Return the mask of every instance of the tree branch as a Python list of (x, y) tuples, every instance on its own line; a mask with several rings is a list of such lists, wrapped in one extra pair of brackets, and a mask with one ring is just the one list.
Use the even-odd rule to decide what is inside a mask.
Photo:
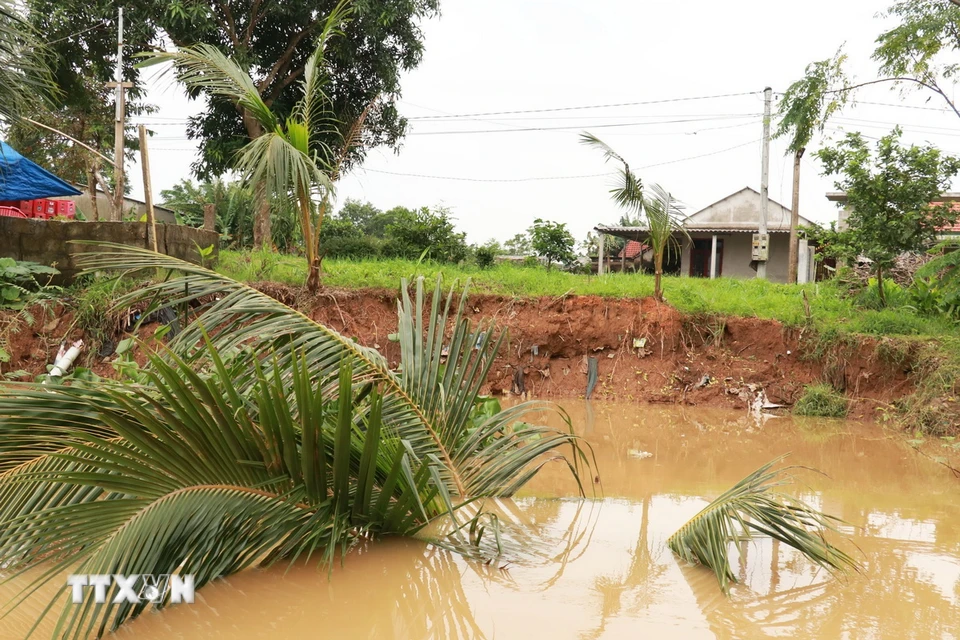
[(262, 0), (254, 0), (250, 10), (250, 19), (247, 27), (245, 31), (244, 43), (248, 48), (252, 39), (253, 31), (256, 25), (263, 16), (259, 11)]
[[(947, 103), (955, 114), (960, 118), (960, 112), (954, 103), (936, 84), (932, 84), (912, 77), (891, 77), (889, 78), (882, 78), (832, 90), (828, 90), (824, 92), (828, 94), (843, 93), (857, 89), (862, 87), (885, 82), (911, 82), (931, 90), (941, 96)], [(960, 5), (960, 0), (951, 0), (952, 3)]]
[[(303, 39), (312, 30), (311, 27), (306, 27), (291, 38), (287, 48), (270, 70), (265, 78), (257, 85), (258, 91), (262, 94), (278, 76), (289, 64), (297, 47)], [(286, 86), (287, 82), (282, 86)]]
[(273, 102), (287, 86), (300, 77), (304, 71), (304, 67), (302, 65), (296, 69), (289, 72), (287, 76), (279, 83), (276, 84), (264, 98), (264, 101), (269, 107)]
[(218, 4), (225, 17), (227, 30), (231, 41), (234, 46), (235, 50), (241, 49), (241, 44), (237, 36), (235, 22), (229, 7), (229, 1), (225, 2), (221, 0)]

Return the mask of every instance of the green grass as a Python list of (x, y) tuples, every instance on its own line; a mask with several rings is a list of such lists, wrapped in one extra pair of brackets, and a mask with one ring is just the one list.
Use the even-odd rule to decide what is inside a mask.
[[(801, 294), (805, 290), (810, 303), (812, 325), (819, 331), (827, 333), (861, 333), (877, 335), (935, 336), (960, 335), (960, 328), (946, 319), (919, 316), (909, 306), (880, 310), (865, 308), (844, 293), (839, 285), (833, 282), (803, 285), (784, 285), (756, 279), (715, 279), (668, 277), (664, 279), (665, 300), (683, 313), (749, 317), (778, 320), (793, 327), (808, 324)], [(343, 288), (397, 288), (401, 279), (421, 275), (433, 280), (441, 273), (447, 283), (471, 281), (471, 290), (476, 293), (516, 297), (558, 297), (566, 294), (624, 298), (646, 297), (653, 294), (653, 276), (639, 274), (608, 274), (601, 277), (502, 263), (489, 269), (395, 259), (357, 261), (328, 259), (323, 261), (324, 285)], [(305, 276), (305, 260), (299, 257), (267, 252), (245, 252), (221, 251), (218, 268), (221, 273), (242, 281), (272, 281), (301, 287)]]
[(847, 413), (847, 399), (827, 384), (806, 385), (804, 394), (794, 405), (793, 412), (797, 415), (811, 417), (820, 417), (843, 418)]

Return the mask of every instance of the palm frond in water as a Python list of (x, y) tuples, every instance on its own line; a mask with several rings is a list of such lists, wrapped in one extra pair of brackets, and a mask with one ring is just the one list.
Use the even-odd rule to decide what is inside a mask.
[(815, 509), (798, 500), (774, 489), (790, 482), (783, 474), (793, 467), (772, 470), (773, 466), (782, 460), (783, 455), (759, 468), (709, 504), (668, 539), (667, 544), (671, 550), (684, 560), (704, 565), (713, 570), (723, 590), (736, 578), (730, 567), (728, 552), (730, 543), (750, 538), (752, 532), (768, 535), (797, 550), (814, 563), (832, 572), (859, 568), (855, 560), (827, 541), (824, 535), (825, 531), (836, 531), (835, 524), (838, 520)]

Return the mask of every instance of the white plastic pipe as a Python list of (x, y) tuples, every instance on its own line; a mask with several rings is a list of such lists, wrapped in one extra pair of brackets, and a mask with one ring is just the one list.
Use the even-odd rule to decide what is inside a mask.
[(65, 353), (61, 350), (49, 374), (50, 377), (60, 377), (70, 368), (79, 354), (83, 346), (83, 340), (76, 340)]

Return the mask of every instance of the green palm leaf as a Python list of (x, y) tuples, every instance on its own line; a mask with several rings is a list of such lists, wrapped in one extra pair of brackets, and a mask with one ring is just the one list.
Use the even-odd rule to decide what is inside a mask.
[(770, 470), (784, 457), (780, 457), (768, 463), (749, 475), (709, 504), (667, 540), (667, 544), (672, 551), (686, 561), (701, 564), (714, 571), (722, 589), (726, 592), (729, 582), (737, 580), (729, 564), (728, 552), (730, 544), (751, 538), (751, 531), (769, 536), (797, 550), (814, 563), (830, 571), (840, 571), (850, 568), (858, 570), (858, 564), (850, 556), (827, 541), (824, 535), (825, 531), (835, 531), (836, 519), (812, 508), (802, 502), (775, 489), (789, 482), (782, 475), (792, 467)]
[[(575, 471), (588, 459), (573, 432), (532, 425), (516, 433), (507, 428), (528, 412), (550, 406), (538, 403), (523, 403), (492, 416), (474, 432), (470, 416), (502, 338), (491, 325), (474, 327), (464, 315), (466, 292), (455, 308), (452, 290), (445, 299), (439, 281), (430, 296), (419, 279), (414, 299), (404, 290), (398, 309), (402, 373), (394, 372), (380, 353), (365, 347), (252, 288), (202, 267), (148, 251), (119, 245), (96, 244), (97, 253), (84, 254), (77, 259), (90, 272), (112, 269), (127, 272), (177, 271), (183, 275), (147, 284), (117, 301), (119, 307), (160, 299), (175, 307), (192, 301), (216, 299), (200, 309), (199, 315), (169, 346), (195, 368), (203, 366), (203, 352), (194, 349), (208, 331), (212, 345), (218, 352), (234, 354), (235, 382), (242, 391), (250, 387), (259, 352), (276, 351), (275, 367), (286, 381), (293, 365), (291, 349), (302, 354), (314, 380), (331, 380), (344, 359), (350, 362), (356, 384), (377, 383), (383, 394), (383, 420), (387, 431), (409, 443), (418, 459), (434, 456), (444, 463), (439, 470), (449, 492), (457, 498), (511, 494), (533, 466), (549, 460), (541, 455), (562, 446), (571, 446), (571, 468)], [(444, 327), (453, 326), (449, 339), (445, 339)]]

